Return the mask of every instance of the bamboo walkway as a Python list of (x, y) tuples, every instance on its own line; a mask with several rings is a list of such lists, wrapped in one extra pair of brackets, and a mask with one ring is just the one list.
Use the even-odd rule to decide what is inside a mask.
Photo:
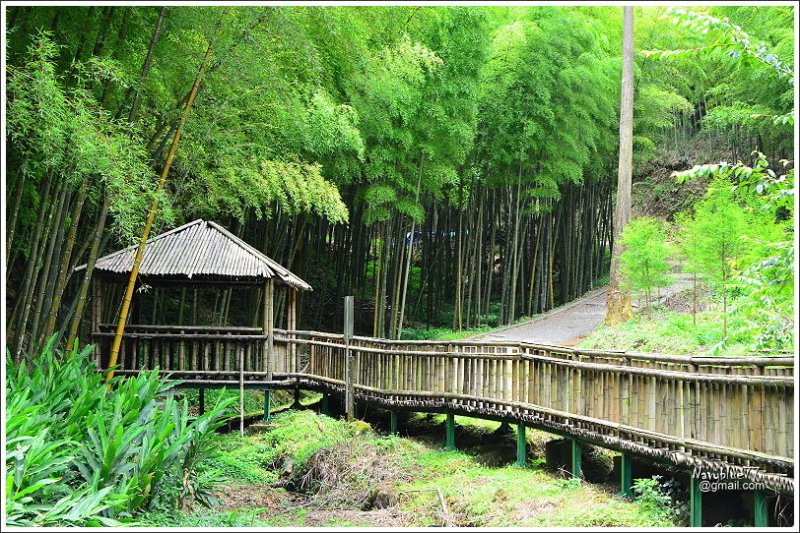
[[(692, 469), (733, 472), (779, 493), (794, 494), (794, 360), (790, 357), (696, 357), (578, 349), (520, 342), (480, 341), (394, 341), (354, 336), (348, 343), (341, 334), (276, 330), (273, 339), (261, 334), (259, 328), (217, 328), (178, 326), (136, 326), (125, 333), (117, 375), (134, 374), (141, 369), (159, 367), (191, 387), (301, 388), (349, 396), (355, 402), (376, 405), (392, 411), (441, 412), (508, 421), (657, 461)], [(106, 326), (96, 335), (101, 355), (113, 334)], [(98, 355), (101, 368), (108, 363)]]

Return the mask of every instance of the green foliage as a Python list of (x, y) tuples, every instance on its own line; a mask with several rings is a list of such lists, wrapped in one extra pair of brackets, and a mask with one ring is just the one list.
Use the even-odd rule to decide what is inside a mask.
[(780, 176), (776, 173), (762, 154), (757, 154), (753, 167), (739, 163), (732, 165), (725, 163), (698, 166), (677, 175), (680, 180), (711, 176), (714, 180), (704, 199), (695, 206), (694, 217), (680, 217), (682, 249), (693, 269), (702, 274), (726, 296), (735, 287), (741, 296), (733, 312), (745, 318), (744, 332), (758, 339), (758, 348), (786, 349), (792, 347), (794, 292), (793, 282), (794, 264), (793, 229), (791, 225), (794, 215), (794, 169)]
[[(792, 66), (782, 61), (778, 55), (769, 52), (765, 43), (757, 42), (746, 31), (726, 17), (721, 19), (710, 15), (687, 10), (680, 8), (668, 8), (666, 15), (674, 22), (704, 35), (711, 33), (715, 38), (706, 46), (727, 49), (732, 57), (737, 57), (742, 53), (747, 54), (762, 63), (771, 67), (780, 77), (790, 79), (793, 83), (794, 73)], [(657, 56), (672, 55), (685, 52), (679, 49), (666, 52), (653, 52), (652, 55)]]
[(209, 504), (208, 478), (202, 478), (200, 464), (212, 458), (219, 412), (228, 404), (222, 401), (204, 415), (193, 421), (188, 420), (188, 404), (179, 405), (167, 390), (173, 385), (154, 371), (123, 380), (115, 379), (108, 390), (92, 362), (93, 346), (63, 355), (55, 350), (53, 337), (34, 360), (26, 359), (16, 365), (8, 355), (6, 428), (7, 524), (21, 526), (74, 525), (90, 526), (111, 525), (131, 520), (136, 512), (157, 502), (163, 506), (175, 505), (179, 501), (198, 500)]
[[(147, 154), (130, 129), (114, 121), (108, 111), (99, 106), (92, 96), (82, 85), (70, 87), (56, 65), (58, 49), (48, 33), (41, 33), (29, 44), (21, 66), (9, 66), (7, 91), (8, 99), (8, 134), (14, 156), (21, 159), (20, 171), (26, 178), (24, 195), (38, 198), (28, 203), (34, 206), (39, 200), (36, 192), (38, 185), (47, 179), (61, 180), (75, 187), (87, 178), (91, 187), (90, 196), (96, 203), (103, 194), (108, 194), (111, 201), (110, 210), (113, 217), (112, 229), (124, 243), (134, 242), (144, 224), (141, 213), (146, 211), (155, 194), (157, 176), (149, 167)], [(99, 75), (95, 71), (102, 63), (97, 62), (79, 67), (80, 74), (94, 80)], [(172, 216), (169, 199), (163, 196), (160, 220), (170, 220)], [(36, 211), (32, 209), (23, 212), (22, 223), (35, 223)], [(90, 81), (80, 78), (82, 84)]]
[(688, 504), (685, 499), (681, 500), (676, 498), (678, 485), (672, 480), (661, 482), (661, 476), (654, 476), (650, 478), (642, 478), (634, 480), (633, 490), (638, 502), (649, 515), (657, 522), (666, 524), (686, 521), (688, 517)]
[(670, 253), (667, 243), (667, 233), (662, 223), (650, 217), (639, 217), (627, 223), (621, 235), (621, 241), (625, 248), (620, 258), (623, 276), (626, 284), (634, 291), (643, 290), (647, 296), (648, 306), (653, 289), (666, 286), (670, 283), (671, 279), (669, 275), (670, 267), (668, 260)]
[(742, 260), (746, 252), (746, 243), (743, 238), (752, 228), (752, 220), (744, 210), (734, 201), (732, 192), (726, 184), (718, 181), (710, 185), (707, 197), (694, 205), (694, 217), (685, 217), (680, 220), (682, 248), (688, 256), (690, 263), (713, 285), (723, 292), (727, 291), (734, 271)]
[[(457, 294), (467, 302), (457, 315), (468, 325), (482, 322), (477, 297), (491, 286), (486, 302), (502, 298), (501, 323), (577, 293), (590, 283), (571, 272), (572, 265), (591, 263), (593, 276), (601, 276), (604, 263), (585, 256), (599, 251), (602, 229), (574, 250), (567, 246), (572, 216), (603, 228), (611, 211), (602, 208), (616, 175), (622, 16), (619, 7), (573, 6), (392, 6), (388, 7), (236, 6), (228, 9), (184, 132), (161, 202), (156, 230), (201, 216), (225, 224), (316, 286), (303, 302), (319, 311), (300, 315), (319, 328), (340, 294), (387, 297), (371, 308), (404, 309), (406, 320), (443, 325)], [(64, 292), (57, 318), (62, 324), (77, 293), (74, 275), (63, 292), (29, 250), (41, 210), (54, 225), (54, 264), (85, 262), (105, 194), (111, 202), (107, 251), (135, 242), (188, 92), (211, 34), (224, 10), (222, 6), (186, 6), (165, 11), (153, 6), (10, 7), (8, 11), (8, 203), (21, 199), (10, 257), (11, 286), (23, 287), (11, 331), (35, 329), (37, 307), (45, 308)], [(735, 161), (754, 149), (784, 158), (793, 151), (794, 57), (793, 11), (785, 6), (718, 6), (685, 10), (648, 7), (636, 8), (637, 49), (668, 50), (662, 54), (638, 53), (635, 59), (634, 157), (637, 164), (657, 156), (678, 163), (704, 152)], [(436, 265), (437, 275), (413, 279), (399, 307), (405, 276), (387, 275), (385, 284), (364, 273), (382, 239), (381, 272), (401, 264), (402, 236), (412, 223), (446, 235), (460, 223), (465, 227), (461, 271), (442, 238), (434, 251), (426, 243), (412, 251), (410, 267)], [(85, 178), (90, 192), (77, 226), (76, 247), (63, 246), (80, 185)], [(546, 252), (553, 259), (532, 276), (525, 260)], [(558, 219), (553, 236), (540, 231), (551, 213)], [(478, 270), (470, 266), (481, 256), (489, 267), (493, 253), (495, 267)], [(32, 301), (32, 318), (24, 319), (25, 302)], [(489, 235), (496, 235), (495, 250), (488, 251)], [(60, 190), (66, 190), (64, 209), (59, 207)], [(437, 295), (427, 306), (426, 294)]]

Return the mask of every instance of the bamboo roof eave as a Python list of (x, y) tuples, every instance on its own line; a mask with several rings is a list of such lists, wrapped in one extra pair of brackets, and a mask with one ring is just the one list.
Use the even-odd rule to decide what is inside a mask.
[[(178, 282), (204, 284), (256, 284), (272, 279), (295, 289), (311, 291), (312, 287), (299, 277), (217, 223), (198, 219), (156, 236), (147, 241), (139, 273), (141, 279), (156, 282)], [(112, 277), (116, 276), (123, 277), (130, 274), (138, 245), (133, 245), (98, 259), (94, 268), (96, 274)], [(83, 270), (88, 265), (84, 264), (74, 268), (76, 272)]]

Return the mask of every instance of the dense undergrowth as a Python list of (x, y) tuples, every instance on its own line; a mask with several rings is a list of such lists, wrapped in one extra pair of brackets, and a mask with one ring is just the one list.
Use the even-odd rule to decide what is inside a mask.
[[(651, 495), (631, 503), (615, 497), (615, 488), (562, 478), (544, 469), (541, 460), (532, 460), (526, 469), (513, 466), (488, 466), (472, 451), (442, 451), (437, 445), (401, 437), (380, 435), (362, 420), (351, 423), (306, 411), (289, 411), (276, 415), (262, 433), (248, 434), (243, 440), (236, 434), (225, 435), (220, 444), (221, 454), (206, 463), (226, 481), (219, 489), (220, 504), (187, 512), (181, 510), (149, 512), (141, 518), (147, 525), (196, 526), (471, 526), (667, 526), (679, 523), (677, 516)], [(477, 423), (467, 430), (490, 436), (493, 428)]]
[(220, 414), (231, 401), (222, 398), (202, 416), (190, 420), (187, 401), (178, 402), (169, 390), (174, 385), (155, 370), (122, 380), (116, 378), (106, 387), (91, 358), (93, 346), (64, 354), (54, 349), (54, 338), (34, 357), (15, 362), (7, 354), (6, 465), (6, 524), (14, 526), (108, 526), (135, 521), (135, 516), (140, 510), (191, 505), (195, 501), (211, 503), (209, 489), (214, 479), (214, 472), (199, 466), (215, 454)]

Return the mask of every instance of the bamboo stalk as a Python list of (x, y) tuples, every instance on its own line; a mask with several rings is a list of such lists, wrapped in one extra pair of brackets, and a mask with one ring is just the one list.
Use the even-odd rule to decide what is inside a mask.
[(137, 249), (120, 313), (115, 337), (112, 345), (109, 363), (109, 369), (105, 381), (109, 383), (113, 376), (113, 367), (116, 363), (122, 338), (126, 325), (128, 312), (139, 270), (143, 257), (145, 248), (159, 205), (159, 196), (166, 183), (167, 177), (181, 137), (182, 132), (202, 78), (204, 74), (224, 17), (227, 12), (227, 8), (220, 17), (206, 51), (198, 73), (195, 79), (188, 99), (183, 109), (180, 121), (174, 135), (159, 181), (155, 198), (151, 206), (139, 244)]

